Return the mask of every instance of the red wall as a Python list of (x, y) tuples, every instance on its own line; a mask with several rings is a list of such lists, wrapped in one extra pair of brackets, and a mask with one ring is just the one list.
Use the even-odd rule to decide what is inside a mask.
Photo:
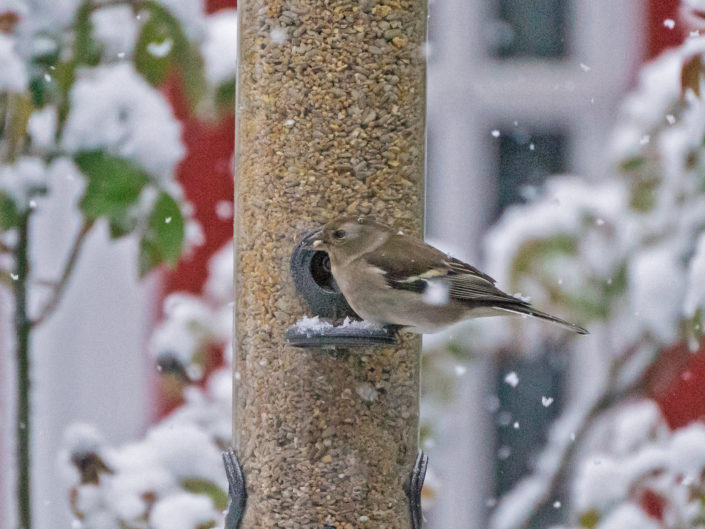
[[(679, 0), (650, 0), (648, 6), (647, 14), (648, 34), (648, 41), (647, 58), (653, 58), (665, 49), (669, 47), (675, 46), (681, 43), (685, 32), (679, 20)], [(676, 22), (674, 29), (670, 29), (664, 25), (664, 20), (670, 19)]]
[[(217, 122), (202, 121), (191, 115), (178, 79), (171, 79), (164, 88), (178, 118), (183, 123), (183, 138), (186, 148), (186, 155), (177, 170), (177, 177), (184, 189), (186, 196), (194, 208), (194, 215), (202, 227), (205, 243), (195, 249), (181, 260), (176, 269), (165, 273), (163, 297), (173, 292), (185, 291), (199, 294), (207, 277), (207, 267), (210, 257), (222, 247), (233, 235), (233, 218), (220, 218), (216, 213), (216, 203), (223, 201), (233, 202), (234, 184), (232, 161), (234, 149), (234, 116), (228, 116)], [(173, 376), (155, 376), (155, 410), (157, 417), (163, 416), (182, 403), (183, 380)], [(222, 351), (213, 347), (204, 362), (204, 377), (223, 362)], [(209, 13), (225, 8), (236, 8), (236, 0), (208, 0), (207, 7)]]

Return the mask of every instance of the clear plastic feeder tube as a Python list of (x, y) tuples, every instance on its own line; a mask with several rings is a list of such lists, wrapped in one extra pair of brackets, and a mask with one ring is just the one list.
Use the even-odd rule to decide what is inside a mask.
[(299, 349), (286, 344), (285, 330), (303, 316), (311, 314), (295, 290), (289, 271), (290, 254), (303, 233), (341, 214), (372, 214), (402, 230), (422, 235), (424, 195), (426, 1), (422, 0), (240, 0), (239, 5), (239, 65), (237, 95), (236, 167), (236, 264), (234, 428), (235, 447), (247, 481), (248, 501), (241, 529), (297, 528), (334, 529), (372, 528), (409, 529), (409, 506), (403, 487), (418, 453), (419, 339), (405, 336), (398, 346), (374, 348)]

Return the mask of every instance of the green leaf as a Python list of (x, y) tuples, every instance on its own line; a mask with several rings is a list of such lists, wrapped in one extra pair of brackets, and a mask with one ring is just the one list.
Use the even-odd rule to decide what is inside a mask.
[(172, 24), (167, 16), (152, 12), (149, 18), (142, 28), (136, 45), (135, 58), (135, 65), (137, 69), (147, 80), (151, 85), (158, 86), (162, 84), (171, 70), (173, 63), (174, 42), (172, 37), (173, 29)]
[(232, 115), (234, 112), (236, 89), (236, 84), (235, 79), (222, 83), (217, 87), (215, 97), (216, 106), (220, 115), (223, 116), (228, 115)]
[(133, 232), (137, 226), (138, 220), (136, 216), (126, 211), (123, 213), (117, 214), (112, 216), (109, 221), (110, 238), (114, 240), (125, 236)]
[(226, 492), (211, 481), (197, 478), (188, 478), (181, 481), (181, 486), (188, 492), (205, 495), (211, 498), (216, 508), (221, 511), (225, 510), (227, 508), (228, 496)]
[(88, 184), (80, 204), (80, 209), (89, 220), (94, 220), (100, 217), (105, 217), (117, 221), (125, 217), (126, 210), (136, 202), (142, 190), (149, 180), (148, 175), (133, 163), (127, 160), (109, 155), (102, 151), (91, 151), (81, 153), (75, 156), (75, 161), (80, 170), (88, 178)]
[(102, 47), (93, 37), (93, 27), (91, 19), (91, 15), (94, 7), (92, 0), (85, 0), (77, 11), (75, 26), (74, 59), (76, 65), (84, 65), (95, 66), (100, 63), (102, 52)]
[(591, 529), (595, 527), (599, 523), (600, 519), (600, 514), (597, 510), (593, 509), (582, 513), (579, 517), (579, 521), (580, 527)]
[(621, 170), (626, 171), (633, 171), (637, 169), (643, 165), (646, 160), (644, 156), (636, 156), (625, 159), (620, 164)]
[(21, 220), (21, 216), (14, 201), (5, 193), (0, 193), (0, 229), (4, 230), (8, 230), (19, 226)]
[(192, 110), (194, 110), (203, 97), (206, 92), (207, 85), (203, 61), (198, 48), (189, 44), (187, 47), (177, 47), (176, 52), (176, 60), (179, 66), (186, 96)]
[(206, 84), (203, 61), (197, 46), (189, 41), (179, 21), (162, 5), (154, 1), (147, 1), (145, 7), (149, 12), (149, 18), (143, 27), (137, 42), (135, 56), (135, 63), (137, 70), (154, 86), (160, 86), (174, 67), (178, 67), (186, 96), (192, 109), (196, 106), (203, 96), (206, 90)]
[(172, 197), (165, 192), (161, 192), (149, 217), (147, 229), (143, 235), (140, 248), (140, 277), (144, 276), (155, 267), (163, 263), (172, 267), (176, 265), (181, 255), (185, 232), (185, 222), (179, 206)]

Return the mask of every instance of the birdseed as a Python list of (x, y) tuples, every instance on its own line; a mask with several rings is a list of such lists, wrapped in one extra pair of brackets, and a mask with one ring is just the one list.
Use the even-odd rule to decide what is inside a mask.
[(422, 49), (426, 27), (426, 8), (424, 0), (240, 0), (239, 5), (239, 46), (236, 201), (235, 205), (236, 263), (234, 431), (235, 445), (246, 476), (248, 501), (241, 529), (352, 529), (361, 527), (410, 528), (410, 515), (402, 484), (411, 472), (418, 448), (419, 339), (406, 336), (398, 347), (323, 350), (291, 348), (283, 339), (287, 328), (308, 313), (289, 276), (289, 258), (302, 233), (341, 214), (372, 214), (406, 232), (422, 235), (423, 221), (425, 98), (425, 62)]

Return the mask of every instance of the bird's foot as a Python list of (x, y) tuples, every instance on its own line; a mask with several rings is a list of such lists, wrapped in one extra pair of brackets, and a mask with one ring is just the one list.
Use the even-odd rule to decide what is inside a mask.
[(408, 499), (409, 503), (411, 519), (411, 529), (421, 529), (423, 521), (421, 506), (421, 493), (428, 465), (428, 457), (420, 449), (419, 451), (414, 466), (408, 479), (404, 485), (404, 490)]
[(222, 454), (225, 470), (229, 485), (229, 498), (227, 511), (225, 521), (225, 529), (237, 529), (243, 515), (245, 507), (247, 495), (245, 484), (244, 475), (234, 450), (231, 448)]

